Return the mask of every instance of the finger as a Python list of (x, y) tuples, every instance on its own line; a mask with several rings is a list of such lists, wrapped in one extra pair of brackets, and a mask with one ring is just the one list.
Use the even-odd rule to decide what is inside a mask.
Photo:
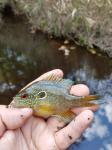
[[(73, 86), (72, 87), (70, 91), (70, 94), (73, 94), (79, 96), (85, 96), (89, 95), (90, 92), (88, 87), (86, 85), (82, 84), (78, 84)], [(72, 110), (75, 114), (79, 115), (78, 114), (85, 110), (90, 110), (95, 111), (100, 107), (97, 105), (95, 105), (91, 107), (83, 107), (73, 108)]]
[[(8, 150), (11, 149), (9, 150), (13, 149), (11, 150), (18, 149), (27, 150), (28, 149), (28, 145), (25, 140), (23, 135), (22, 134), (20, 129), (16, 130), (13, 131), (11, 130), (6, 131), (0, 140), (0, 149), (3, 150)], [(20, 147), (19, 145), (20, 142)], [(24, 144), (21, 144), (22, 143)]]
[(3, 122), (2, 123), (2, 119), (0, 115), (0, 138), (2, 136), (6, 128)]
[(46, 73), (45, 73), (33, 81), (28, 84), (23, 88), (20, 90), (20, 92), (24, 90), (26, 88), (38, 81), (42, 80), (53, 74), (61, 78), (63, 77), (63, 71), (59, 69), (55, 69), (51, 71), (50, 71)]
[[(6, 128), (6, 127), (3, 122), (2, 119), (1, 114), (0, 116), (0, 138), (2, 136)], [(7, 108), (7, 106), (5, 105), (0, 105), (0, 109)]]
[(0, 105), (0, 109), (3, 108), (7, 108), (9, 106), (5, 105)]
[(85, 111), (80, 114), (68, 125), (64, 128), (62, 129), (58, 132), (56, 132), (55, 137), (56, 143), (60, 150), (61, 149), (66, 149), (73, 143), (78, 139), (88, 126), (89, 126), (93, 119), (93, 113), (89, 110), (87, 110)]
[(6, 131), (0, 140), (0, 149), (3, 150), (12, 149), (13, 150), (15, 147), (16, 146), (15, 139), (19, 137), (16, 137), (16, 133), (15, 135), (14, 132), (11, 130), (7, 130), (9, 131)]
[(18, 109), (4, 108), (4, 107), (2, 108), (1, 106), (0, 111), (0, 115), (1, 123), (0, 121), (1, 125), (0, 123), (1, 134), (5, 131), (3, 130), (4, 128), (7, 129), (14, 129), (18, 128), (23, 125), (28, 118), (32, 115), (32, 110), (30, 108)]
[(70, 94), (71, 94), (79, 96), (85, 96), (89, 95), (90, 92), (88, 87), (86, 85), (82, 84), (76, 84), (78, 85), (74, 85), (71, 87)]
[(59, 120), (59, 119), (55, 117), (51, 117), (47, 120), (47, 124), (50, 129), (52, 132), (56, 132), (63, 128), (65, 125), (65, 123), (64, 122)]
[(70, 109), (73, 110), (71, 111), (78, 115), (80, 113), (86, 110), (97, 111), (99, 109), (99, 105), (94, 105), (90, 107), (84, 107), (80, 108), (82, 107), (74, 108)]

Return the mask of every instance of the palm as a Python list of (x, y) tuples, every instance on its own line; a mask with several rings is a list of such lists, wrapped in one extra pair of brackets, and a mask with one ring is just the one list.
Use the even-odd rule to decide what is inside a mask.
[[(53, 146), (55, 146), (55, 143), (54, 134), (50, 128), (49, 127), (49, 123), (44, 121), (44, 120), (39, 118), (31, 117), (22, 127), (15, 130), (10, 130), (6, 131), (2, 138), (0, 142), (0, 146), (2, 150), (20, 150), (29, 150), (46, 149), (53, 149)], [(8, 141), (7, 136), (7, 134), (10, 137)], [(3, 140), (4, 142), (1, 141)]]
[[(28, 150), (31, 149), (31, 150), (44, 149), (42, 150), (46, 149), (50, 150), (52, 149), (56, 149), (54, 148), (55, 146), (57, 150), (56, 144), (55, 141), (55, 131), (51, 130), (54, 129), (50, 126), (52, 126), (52, 120), (50, 124), (48, 119), (47, 123), (44, 119), (43, 119), (32, 117), (31, 117), (25, 125), (20, 129), (22, 134), (22, 137), (26, 140), (24, 140), (26, 145), (28, 145)], [(23, 147), (22, 150), (24, 150)]]
[[(50, 128), (49, 129), (49, 125), (47, 121), (46, 123), (43, 119), (32, 117), (31, 117), (26, 124), (22, 127), (12, 132), (13, 135), (12, 138), (13, 143), (12, 144), (10, 143), (6, 145), (6, 146), (8, 145), (8, 148), (9, 150), (12, 150), (12, 147), (14, 147), (14, 142), (15, 144), (15, 150), (17, 149), (18, 150), (27, 150), (31, 149), (29, 150), (46, 149), (55, 149), (53, 148), (55, 145), (55, 141), (54, 134)], [(9, 148), (9, 144), (10, 145), (10, 149)]]
[[(92, 115), (90, 111), (89, 110), (89, 114), (86, 110), (85, 113), (89, 115), (90, 119), (85, 123), (85, 119), (88, 120), (87, 119), (87, 115), (84, 114), (84, 112), (77, 117), (76, 120), (77, 121), (72, 121), (69, 125), (63, 128), (64, 124), (64, 123), (59, 121), (55, 118), (50, 118), (46, 121), (43, 119), (31, 116), (28, 120), (22, 127), (15, 130), (10, 130), (6, 131), (2, 138), (0, 142), (0, 146), (2, 149), (3, 150), (26, 150), (38, 150), (36, 149), (43, 150), (52, 150), (65, 149), (78, 138), (79, 138), (84, 129), (86, 128), (91, 121), (92, 119)], [(86, 119), (83, 118), (82, 123), (80, 121), (80, 125), (76, 126), (79, 121), (80, 117), (81, 118), (86, 115)], [(76, 135), (75, 131), (76, 129), (77, 133)], [(10, 136), (10, 140), (9, 138)], [(2, 141), (3, 139), (3, 143)]]

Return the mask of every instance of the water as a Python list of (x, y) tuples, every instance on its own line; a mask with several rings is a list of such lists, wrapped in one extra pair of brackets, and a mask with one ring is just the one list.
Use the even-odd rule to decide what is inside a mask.
[[(53, 69), (58, 68), (62, 69), (65, 74), (65, 78), (69, 78), (75, 81), (75, 83), (84, 83), (88, 85), (92, 94), (99, 94), (103, 96), (107, 100), (108, 104), (101, 105), (100, 109), (95, 113), (95, 119), (91, 127), (87, 129), (80, 140), (74, 144), (69, 148), (70, 150), (74, 149), (75, 150), (112, 150), (112, 90), (112, 60), (103, 55), (100, 56), (91, 54), (91, 53), (86, 51), (84, 48), (76, 46), (71, 42), (65, 46), (70, 50), (70, 55), (69, 56), (65, 56), (63, 51), (58, 50), (61, 45), (63, 45), (63, 40), (55, 39), (43, 34), (39, 31), (35, 34), (30, 34), (30, 27), (25, 18), (21, 16), (16, 17), (14, 16), (9, 19), (6, 16), (4, 19), (4, 23), (3, 28), (0, 29), (0, 104), (9, 104), (15, 94), (23, 87), (28, 83), (42, 74)], [(71, 51), (70, 48), (71, 46), (76, 48)]]

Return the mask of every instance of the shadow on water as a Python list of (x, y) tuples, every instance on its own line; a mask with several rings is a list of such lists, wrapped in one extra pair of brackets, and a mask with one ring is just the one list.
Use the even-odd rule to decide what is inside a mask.
[(16, 17), (14, 16), (10, 19), (5, 17), (3, 26), (0, 30), (0, 104), (7, 104), (11, 101), (13, 96), (23, 87), (29, 82), (36, 78), (40, 75), (47, 71), (57, 68), (63, 69), (66, 78), (69, 78), (75, 81), (75, 83), (84, 83), (88, 85), (92, 94), (96, 93), (101, 95), (111, 103), (102, 105), (98, 112), (96, 112), (94, 122), (90, 128), (84, 133), (83, 138), (80, 139), (81, 143), (78, 142), (70, 147), (70, 149), (81, 150), (87, 150), (91, 149), (102, 150), (111, 150), (112, 148), (112, 108), (111, 110), (112, 104), (111, 105), (112, 97), (112, 60), (110, 60), (105, 56), (101, 56), (93, 55), (89, 52), (88, 52), (83, 48), (77, 46), (72, 43), (67, 44), (66, 46), (69, 50), (71, 46), (75, 49), (71, 49), (69, 56), (65, 56), (63, 51), (58, 51), (59, 47), (63, 44), (63, 40), (57, 40), (45, 35), (39, 31), (36, 32), (36, 34), (30, 34), (30, 27), (25, 18), (21, 16)]

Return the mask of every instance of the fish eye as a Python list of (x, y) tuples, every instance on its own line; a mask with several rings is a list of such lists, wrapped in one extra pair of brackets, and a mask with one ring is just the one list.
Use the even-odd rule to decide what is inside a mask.
[(28, 97), (28, 94), (24, 93), (26, 94), (21, 95), (21, 98), (24, 99)]
[(47, 97), (47, 93), (45, 91), (41, 91), (38, 93), (39, 99), (43, 99)]

